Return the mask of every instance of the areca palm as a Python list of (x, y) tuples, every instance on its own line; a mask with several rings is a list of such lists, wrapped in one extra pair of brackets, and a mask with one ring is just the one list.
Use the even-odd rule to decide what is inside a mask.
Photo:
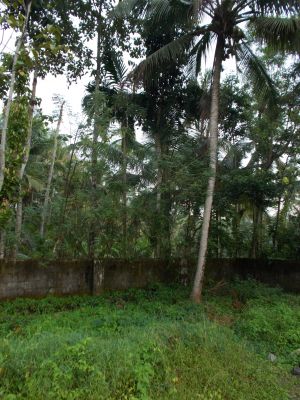
[(158, 23), (162, 23), (166, 15), (171, 15), (184, 27), (182, 35), (161, 48), (152, 54), (137, 67), (134, 74), (134, 79), (146, 79), (151, 76), (151, 70), (166, 63), (178, 62), (178, 59), (188, 56), (191, 65), (197, 75), (200, 70), (202, 60), (214, 46), (214, 56), (211, 89), (211, 99), (209, 132), (210, 148), (209, 153), (210, 161), (209, 166), (210, 170), (203, 219), (200, 247), (197, 268), (192, 295), (192, 299), (196, 302), (200, 302), (204, 272), (211, 212), (216, 178), (219, 113), (219, 96), (221, 76), (223, 62), (226, 58), (233, 57), (237, 59), (239, 68), (248, 76), (257, 92), (264, 98), (270, 97), (274, 98), (276, 94), (273, 84), (260, 60), (256, 57), (250, 46), (250, 41), (244, 28), (246, 23), (256, 37), (276, 50), (296, 52), (299, 45), (299, 19), (297, 15), (300, 9), (299, 0), (177, 0), (173, 1), (165, 0), (123, 0), (116, 9), (115, 15), (123, 16), (129, 13), (138, 13), (148, 18), (152, 18)]
[[(127, 232), (128, 228), (127, 197), (129, 171), (130, 163), (130, 155), (137, 144), (134, 133), (134, 124), (141, 116), (143, 109), (140, 104), (142, 95), (131, 92), (131, 83), (128, 79), (128, 70), (122, 57), (117, 52), (110, 48), (105, 48), (102, 58), (103, 62), (103, 77), (101, 86), (99, 88), (99, 92), (103, 97), (103, 101), (105, 101), (110, 112), (106, 127), (108, 131), (109, 124), (116, 121), (120, 128), (121, 140), (110, 144), (106, 142), (105, 151), (109, 159), (120, 165), (120, 171), (119, 178), (121, 177), (122, 185), (122, 208), (123, 256), (127, 257)], [(83, 106), (87, 114), (91, 114), (92, 97), (95, 91), (95, 84), (93, 81), (87, 88), (89, 93), (83, 98)]]
[(105, 55), (105, 66), (107, 73), (107, 86), (106, 90), (109, 97), (116, 121), (120, 123), (121, 143), (121, 164), (122, 186), (122, 201), (123, 205), (122, 220), (123, 246), (123, 254), (126, 259), (127, 255), (127, 233), (128, 229), (127, 200), (127, 188), (128, 184), (127, 180), (128, 170), (128, 146), (132, 145), (135, 141), (134, 134), (134, 121), (139, 113), (139, 109), (135, 103), (136, 95), (127, 90), (128, 82), (127, 75), (127, 69), (122, 57), (118, 56), (115, 51), (107, 51)]

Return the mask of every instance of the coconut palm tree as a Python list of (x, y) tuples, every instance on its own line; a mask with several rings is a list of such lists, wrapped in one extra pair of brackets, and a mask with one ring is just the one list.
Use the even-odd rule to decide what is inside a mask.
[(249, 30), (261, 41), (276, 50), (287, 51), (295, 51), (299, 48), (300, 34), (298, 13), (300, 9), (299, 0), (179, 0), (175, 1), (157, 0), (124, 0), (116, 7), (115, 16), (122, 16), (132, 13), (138, 13), (146, 18), (152, 18), (163, 27), (163, 20), (166, 16), (172, 15), (184, 27), (183, 32), (189, 31), (153, 53), (136, 68), (134, 78), (139, 79), (151, 76), (151, 70), (166, 63), (178, 62), (179, 59), (188, 56), (190, 69), (192, 68), (197, 75), (200, 71), (202, 59), (214, 48), (213, 69), (211, 87), (211, 99), (209, 133), (210, 146), (209, 153), (209, 165), (210, 173), (204, 210), (199, 254), (196, 274), (192, 294), (192, 300), (198, 304), (201, 300), (202, 288), (205, 266), (211, 212), (216, 178), (217, 164), (218, 133), (219, 115), (219, 97), (222, 67), (226, 58), (235, 57), (238, 63), (239, 68), (251, 80), (255, 90), (264, 98), (270, 97), (274, 98), (276, 94), (272, 82), (260, 60), (256, 57), (250, 45), (251, 40), (248, 35)]

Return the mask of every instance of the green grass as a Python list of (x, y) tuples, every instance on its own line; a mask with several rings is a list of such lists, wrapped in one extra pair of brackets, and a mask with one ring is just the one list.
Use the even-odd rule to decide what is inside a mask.
[[(113, 400), (129, 399), (228, 400), (283, 400), (291, 398), (289, 393), (298, 398), (298, 379), (290, 377), (290, 369), (299, 361), (292, 351), (300, 347), (299, 329), (300, 323), (300, 310), (299, 297), (284, 294), (250, 281), (236, 283), (216, 291), (207, 291), (202, 306), (191, 305), (186, 288), (153, 287), (146, 290), (134, 290), (97, 297), (48, 298), (40, 300), (19, 300), (0, 303), (0, 399), (9, 400), (20, 399)], [(275, 364), (266, 360), (269, 351), (279, 356)]]

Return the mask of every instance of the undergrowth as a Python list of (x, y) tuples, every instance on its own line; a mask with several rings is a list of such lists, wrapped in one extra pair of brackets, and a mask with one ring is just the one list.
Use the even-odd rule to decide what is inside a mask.
[[(38, 300), (19, 299), (12, 302), (0, 302), (0, 398), (6, 400), (26, 399), (39, 400), (76, 400), (148, 400), (152, 399), (205, 400), (284, 400), (290, 398), (288, 393), (291, 386), (298, 382), (289, 377), (289, 371), (295, 363), (300, 361), (293, 352), (299, 346), (300, 306), (298, 297), (248, 281), (225, 285), (218, 289), (207, 289), (202, 306), (195, 306), (188, 300), (188, 290), (180, 287), (164, 287), (154, 286), (145, 290), (133, 290), (96, 297), (49, 298)], [(267, 360), (268, 351), (275, 353), (279, 359), (273, 364)]]

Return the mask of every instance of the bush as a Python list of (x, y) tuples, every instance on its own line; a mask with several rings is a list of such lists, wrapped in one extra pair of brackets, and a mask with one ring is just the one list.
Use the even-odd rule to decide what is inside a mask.
[(293, 360), (300, 363), (300, 357), (296, 357), (291, 353), (299, 348), (300, 338), (300, 308), (293, 307), (283, 300), (278, 303), (270, 303), (269, 300), (262, 303), (252, 299), (248, 304), (243, 313), (242, 318), (238, 319), (234, 327), (235, 332), (239, 335), (254, 343), (259, 352), (263, 353), (265, 356), (269, 353), (274, 353), (279, 356), (278, 361), (285, 363), (291, 364)]

